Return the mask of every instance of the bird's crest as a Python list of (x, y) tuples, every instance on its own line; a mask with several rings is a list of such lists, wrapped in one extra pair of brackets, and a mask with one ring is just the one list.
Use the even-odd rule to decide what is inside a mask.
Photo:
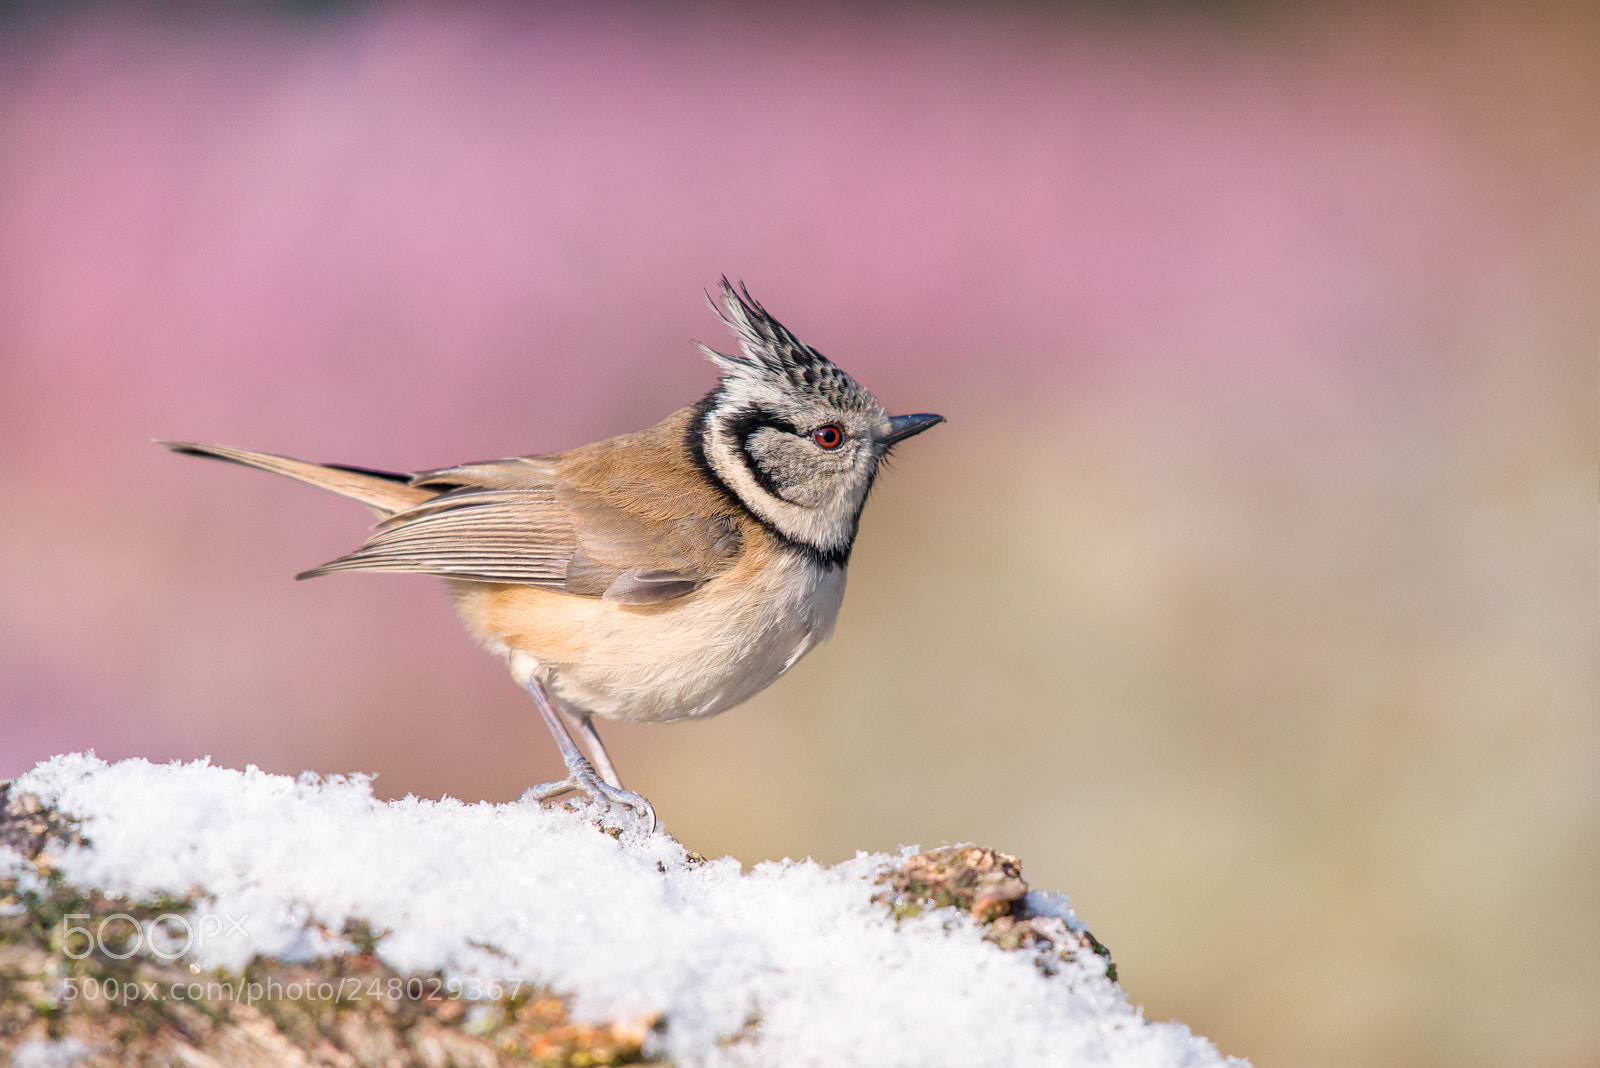
[(837, 403), (869, 394), (845, 372), (818, 351), (802, 342), (752, 298), (742, 283), (736, 288), (725, 276), (721, 281), (721, 307), (708, 292), (708, 300), (738, 341), (738, 353), (724, 353), (700, 343), (699, 348), (720, 370), (724, 379), (757, 379), (784, 384), (798, 393), (813, 393)]

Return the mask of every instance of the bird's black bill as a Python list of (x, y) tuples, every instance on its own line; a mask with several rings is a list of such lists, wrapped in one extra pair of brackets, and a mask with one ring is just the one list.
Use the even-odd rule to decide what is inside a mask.
[(888, 447), (904, 439), (915, 435), (944, 421), (944, 417), (936, 414), (915, 414), (890, 417), (891, 431), (881, 442), (883, 446)]

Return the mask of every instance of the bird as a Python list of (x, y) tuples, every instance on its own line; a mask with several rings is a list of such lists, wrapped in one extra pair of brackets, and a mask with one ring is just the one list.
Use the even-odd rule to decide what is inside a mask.
[(651, 802), (624, 787), (593, 723), (594, 718), (657, 723), (702, 719), (736, 706), (772, 684), (834, 630), (863, 508), (885, 457), (899, 443), (944, 421), (936, 414), (889, 415), (870, 391), (778, 322), (755, 299), (723, 277), (711, 305), (737, 342), (732, 353), (698, 345), (719, 371), (717, 384), (702, 399), (674, 412), (652, 427), (554, 454), (519, 456), (408, 473), (302, 461), (274, 454), (186, 441), (158, 441), (170, 450), (276, 473), (360, 501), (380, 517), (370, 536), (355, 550), (296, 576), (301, 579), (349, 571), (410, 572), (444, 578), (463, 623), (530, 694), (561, 752), (567, 776), (526, 790), (520, 800), (619, 807), (656, 829)]

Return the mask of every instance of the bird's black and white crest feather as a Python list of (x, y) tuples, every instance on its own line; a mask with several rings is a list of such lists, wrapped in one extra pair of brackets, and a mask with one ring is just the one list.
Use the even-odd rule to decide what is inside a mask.
[(722, 307), (712, 300), (712, 307), (733, 333), (739, 344), (738, 354), (726, 354), (701, 344), (700, 349), (728, 376), (781, 381), (796, 392), (812, 393), (835, 403), (846, 403), (865, 411), (864, 399), (876, 410), (878, 404), (863, 387), (825, 356), (799, 339), (765, 310), (750, 294), (742, 283), (736, 288), (725, 276), (721, 281)]
[[(742, 286), (736, 288), (724, 277), (721, 287), (722, 305), (714, 308), (738, 340), (738, 352), (731, 354), (700, 346), (722, 373), (718, 387), (701, 402), (689, 445), (705, 471), (737, 502), (787, 542), (830, 565), (847, 561), (863, 506), (885, 447), (881, 444), (890, 427), (888, 417), (874, 396), (818, 351), (805, 344), (767, 312)], [(844, 444), (825, 450), (815, 445), (811, 434), (828, 424), (839, 428)]]

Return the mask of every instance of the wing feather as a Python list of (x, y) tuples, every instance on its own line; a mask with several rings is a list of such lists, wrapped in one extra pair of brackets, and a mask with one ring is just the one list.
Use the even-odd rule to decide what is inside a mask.
[(565, 588), (567, 564), (578, 544), (571, 520), (548, 488), (525, 490), (457, 490), (387, 518), (359, 549), (300, 576), (309, 577), (338, 571), (361, 570), (412, 572), (496, 582), (525, 583), (556, 589)]
[[(339, 571), (411, 572), (478, 581), (529, 585), (581, 595), (649, 603), (686, 595), (728, 566), (743, 546), (736, 526), (727, 515), (682, 515), (663, 520), (607, 499), (603, 494), (543, 478), (530, 487), (526, 482), (540, 469), (526, 466), (521, 469), (523, 488), (458, 488), (383, 520), (360, 549), (298, 576), (307, 578)], [(452, 480), (471, 476), (471, 466), (448, 470)], [(500, 466), (491, 481), (504, 487), (508, 472)], [(647, 493), (636, 503), (643, 509), (656, 503)]]

